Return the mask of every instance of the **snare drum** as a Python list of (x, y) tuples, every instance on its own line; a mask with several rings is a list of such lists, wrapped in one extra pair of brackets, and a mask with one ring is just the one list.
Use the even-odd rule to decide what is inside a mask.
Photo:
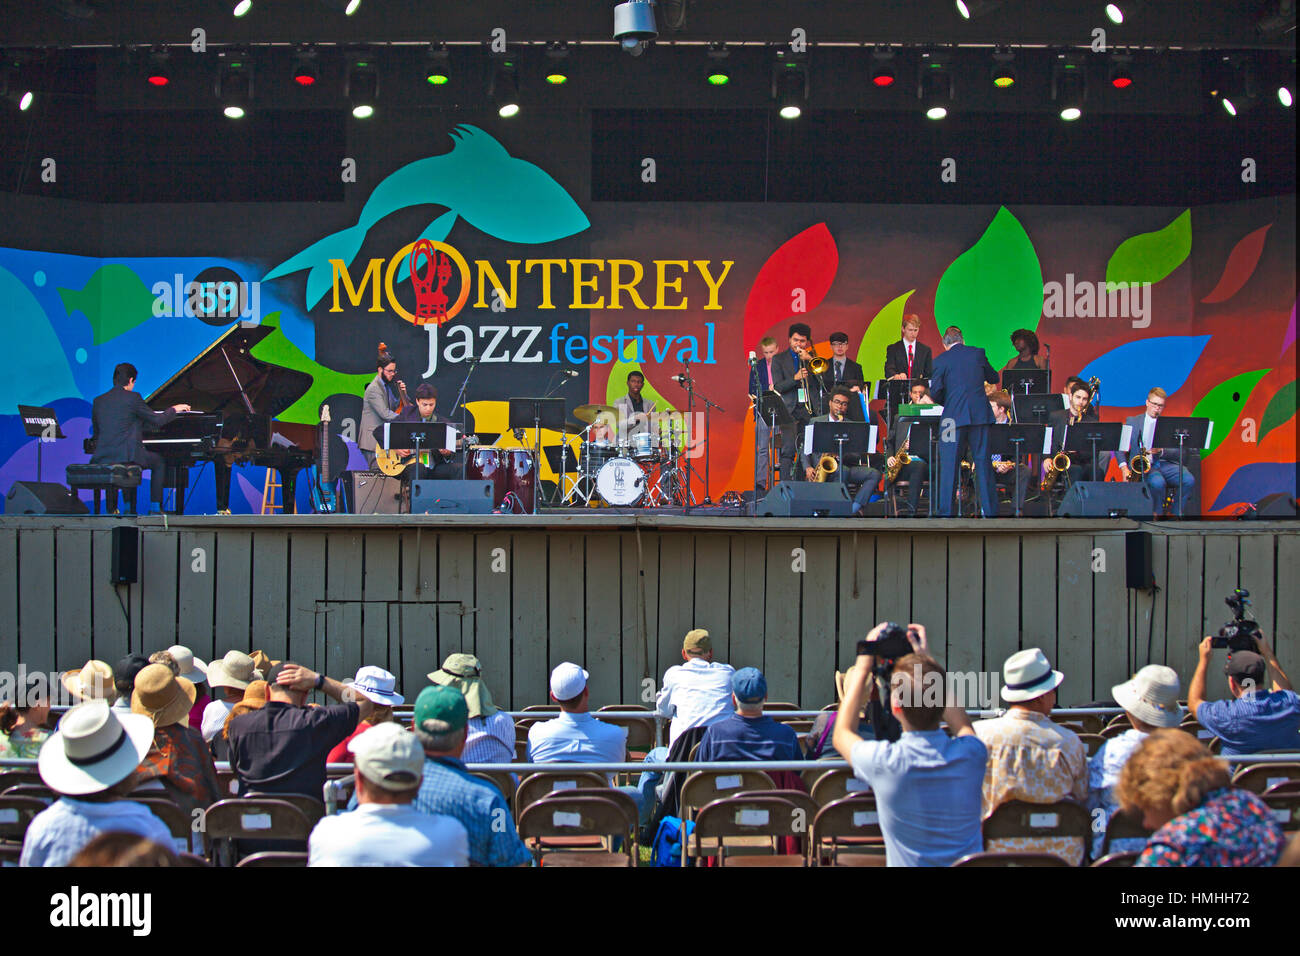
[(580, 454), (580, 469), (582, 473), (594, 477), (605, 463), (619, 456), (619, 448), (612, 443), (603, 441), (583, 443)]
[(596, 478), (597, 492), (607, 504), (617, 506), (631, 506), (639, 504), (647, 493), (647, 481), (645, 473), (639, 465), (630, 458), (621, 457), (612, 459), (602, 466)]

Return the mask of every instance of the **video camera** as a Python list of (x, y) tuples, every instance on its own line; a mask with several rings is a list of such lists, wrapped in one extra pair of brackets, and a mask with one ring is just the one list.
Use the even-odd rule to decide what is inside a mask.
[(1227, 648), (1230, 653), (1242, 651), (1256, 651), (1255, 638), (1261, 634), (1258, 622), (1245, 618), (1246, 610), (1250, 606), (1249, 591), (1238, 587), (1224, 601), (1233, 611), (1234, 619), (1219, 629), (1218, 635), (1211, 638), (1211, 647), (1216, 648)]
[[(881, 681), (885, 690), (883, 696), (888, 697), (888, 688), (896, 660), (914, 652), (909, 636), (909, 630), (896, 623), (887, 622), (875, 641), (859, 640), (856, 648), (858, 656), (871, 655), (874, 659), (872, 670), (873, 676)], [(878, 697), (867, 704), (867, 715), (877, 740), (895, 742), (901, 737), (902, 727), (898, 720), (890, 713)]]

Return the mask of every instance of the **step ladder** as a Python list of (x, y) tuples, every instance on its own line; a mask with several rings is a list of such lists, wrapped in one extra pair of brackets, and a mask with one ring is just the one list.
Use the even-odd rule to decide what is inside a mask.
[(282, 487), (277, 470), (268, 466), (266, 473), (261, 510), (262, 515), (272, 514), (283, 510), (282, 504), (276, 502), (276, 490)]

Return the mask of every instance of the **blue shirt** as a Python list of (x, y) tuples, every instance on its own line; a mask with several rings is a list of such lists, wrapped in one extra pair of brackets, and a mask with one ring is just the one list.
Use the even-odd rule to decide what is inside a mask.
[(624, 762), (626, 755), (627, 728), (599, 721), (588, 713), (562, 713), (554, 719), (536, 723), (529, 728), (528, 757), (531, 762), (560, 762), (615, 763)]
[(1204, 702), (1197, 709), (1196, 720), (1223, 741), (1221, 755), (1228, 756), (1256, 753), (1267, 750), (1300, 747), (1300, 697), (1290, 690), (1244, 694), (1238, 699)]
[(948, 866), (965, 855), (983, 851), (981, 824), (982, 789), (988, 753), (984, 743), (973, 734), (950, 739), (944, 730), (904, 732), (897, 743), (863, 740), (853, 745), (850, 763), (857, 778), (869, 783), (875, 795), (889, 866)]
[(412, 806), (424, 813), (446, 815), (459, 821), (468, 833), (470, 864), (488, 866), (514, 866), (532, 862), (532, 857), (517, 832), (515, 824), (505, 800), (494, 786), (470, 774), (460, 760), (450, 757), (425, 759), (423, 780)]
[(737, 714), (726, 719), (709, 725), (700, 742), (696, 759), (700, 761), (792, 760), (804, 760), (796, 733), (789, 727), (774, 720), (770, 716), (747, 717)]
[(32, 819), (26, 832), (20, 859), (20, 867), (64, 867), (91, 841), (104, 832), (123, 831), (142, 836), (170, 849), (175, 847), (168, 827), (143, 804), (125, 800), (99, 801), (82, 801), (65, 795)]
[[(1098, 820), (1094, 817), (1092, 852), (1093, 858), (1099, 858), (1104, 841), (1105, 827), (1121, 808), (1115, 791), (1124, 766), (1149, 734), (1132, 728), (1117, 736), (1106, 740), (1088, 762), (1089, 782), (1088, 807), (1094, 811), (1098, 809), (1104, 811), (1104, 819)], [(1111, 842), (1109, 852), (1143, 851), (1148, 841), (1142, 838), (1122, 838)]]

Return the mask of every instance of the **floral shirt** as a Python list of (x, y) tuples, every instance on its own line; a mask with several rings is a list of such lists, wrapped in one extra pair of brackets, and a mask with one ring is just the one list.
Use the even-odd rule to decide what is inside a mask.
[(1213, 791), (1200, 806), (1175, 818), (1154, 833), (1135, 865), (1143, 867), (1236, 866), (1274, 866), (1283, 849), (1285, 838), (1271, 808), (1253, 792), (1230, 787)]
[(8, 758), (29, 759), (37, 758), (41, 747), (50, 735), (49, 731), (38, 728), (29, 731), (25, 727), (16, 729), (11, 735), (0, 733), (0, 757)]

